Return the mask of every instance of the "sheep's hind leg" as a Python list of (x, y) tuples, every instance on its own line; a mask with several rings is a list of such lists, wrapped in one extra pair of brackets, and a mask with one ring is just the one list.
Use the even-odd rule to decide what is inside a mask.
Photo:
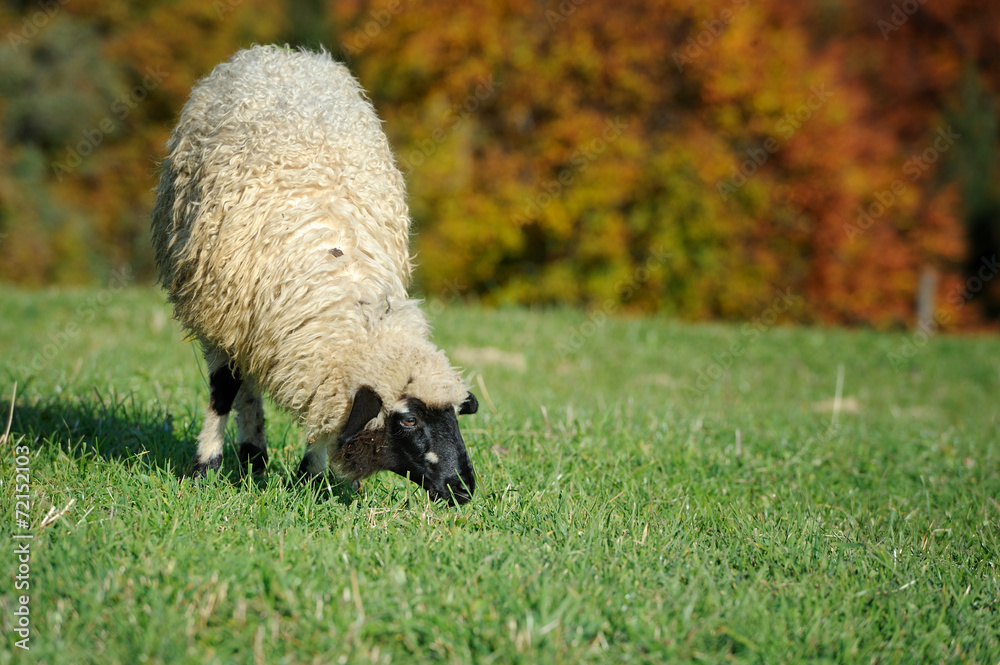
[(210, 469), (218, 470), (221, 465), (225, 431), (229, 413), (242, 382), (238, 372), (229, 366), (229, 360), (224, 353), (214, 350), (205, 353), (210, 377), (210, 401), (203, 428), (197, 439), (198, 447), (193, 472), (194, 477), (204, 477)]
[(264, 430), (265, 423), (262, 398), (260, 393), (250, 381), (244, 381), (236, 397), (235, 406), (238, 412), (237, 418), (239, 441), (239, 459), (244, 472), (250, 471), (255, 474), (264, 473), (268, 460)]

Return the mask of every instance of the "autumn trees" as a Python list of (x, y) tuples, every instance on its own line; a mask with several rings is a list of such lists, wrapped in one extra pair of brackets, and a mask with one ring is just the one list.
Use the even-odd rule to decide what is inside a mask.
[[(84, 280), (124, 261), (141, 277), (150, 275), (145, 231), (155, 160), (192, 82), (242, 44), (279, 40), (325, 46), (349, 62), (373, 96), (409, 182), (421, 289), (430, 296), (455, 293), (489, 302), (560, 303), (666, 312), (689, 318), (753, 317), (773, 300), (778, 289), (801, 298), (784, 316), (802, 321), (899, 326), (912, 324), (919, 276), (929, 266), (940, 273), (940, 302), (968, 280), (970, 266), (998, 245), (997, 220), (997, 11), (974, 2), (794, 3), (789, 0), (682, 1), (500, 0), (470, 4), (456, 0), (295, 3), (295, 13), (261, 0), (153, 3), (127, 12), (116, 3), (66, 3), (24, 44), (0, 43), (0, 234), (0, 278), (31, 283)], [(985, 288), (951, 325), (979, 325), (993, 310)], [(0, 34), (14, 33), (39, 5), (28, 3), (0, 14)], [(96, 131), (102, 140), (64, 172), (57, 168)], [(65, 53), (85, 54), (85, 65)]]

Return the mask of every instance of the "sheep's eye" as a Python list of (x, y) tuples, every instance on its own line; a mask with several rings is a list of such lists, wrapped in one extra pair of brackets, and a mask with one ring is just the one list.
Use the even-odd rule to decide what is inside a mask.
[(400, 422), (404, 427), (411, 428), (416, 426), (417, 422), (417, 418), (412, 415), (404, 415), (400, 417)]

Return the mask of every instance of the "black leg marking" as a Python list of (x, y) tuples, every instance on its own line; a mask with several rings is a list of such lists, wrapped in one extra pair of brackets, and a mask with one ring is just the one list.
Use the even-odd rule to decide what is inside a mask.
[(267, 451), (262, 449), (251, 443), (247, 442), (240, 443), (239, 454), (240, 463), (245, 472), (249, 471), (254, 474), (259, 474), (264, 472), (269, 459)]
[[(325, 463), (320, 465), (316, 457), (318, 453), (307, 451), (304, 456), (298, 468), (297, 479), (298, 483), (312, 483), (316, 485), (323, 485), (327, 481), (329, 470)], [(320, 470), (315, 469), (320, 466)]]
[(215, 470), (217, 471), (221, 468), (222, 456), (218, 455), (205, 462), (196, 462), (193, 468), (192, 475), (195, 478), (204, 478), (209, 470)]
[(300, 483), (314, 479), (314, 475), (310, 473), (309, 468), (310, 466), (308, 453), (306, 454), (300, 463), (297, 474), (297, 478)]
[(223, 365), (210, 374), (210, 388), (211, 392), (210, 407), (217, 415), (226, 415), (231, 411), (233, 403), (239, 390), (242, 380), (237, 369), (232, 369), (227, 365)]

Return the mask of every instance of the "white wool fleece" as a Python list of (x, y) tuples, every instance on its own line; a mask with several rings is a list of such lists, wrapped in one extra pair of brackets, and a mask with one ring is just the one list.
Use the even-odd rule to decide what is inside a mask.
[(299, 412), (310, 437), (335, 438), (344, 425), (353, 393), (363, 384), (378, 392), (386, 411), (402, 396), (418, 397), (431, 406), (460, 405), (468, 394), (459, 373), (428, 339), (429, 326), (417, 303), (406, 296), (411, 270), (408, 246), (410, 222), (403, 181), (374, 109), (347, 68), (326, 54), (260, 45), (237, 53), (196, 84), (169, 141), (152, 218), (153, 241), (160, 281), (167, 290), (178, 320), (209, 346), (223, 350), (242, 374), (270, 395), (278, 405)]

